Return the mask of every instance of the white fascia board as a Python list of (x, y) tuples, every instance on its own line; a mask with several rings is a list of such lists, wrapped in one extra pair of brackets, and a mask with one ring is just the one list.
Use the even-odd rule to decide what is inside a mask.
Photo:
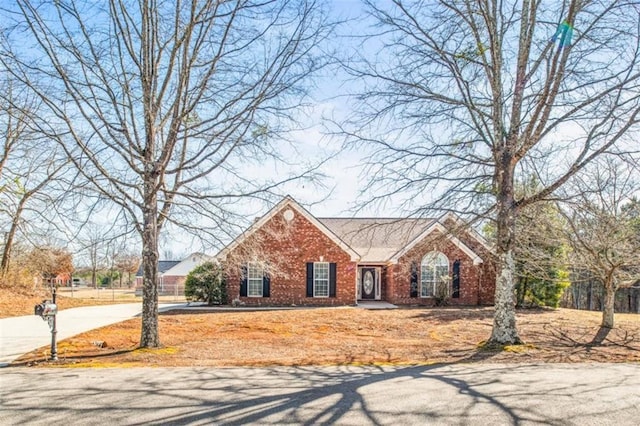
[[(163, 273), (163, 275), (168, 276), (186, 276), (192, 269), (201, 264), (212, 258), (202, 253), (193, 253), (182, 260), (182, 261)], [(194, 263), (193, 259), (196, 259)]]
[(460, 240), (449, 232), (441, 223), (435, 222), (426, 229), (406, 246), (395, 254), (389, 259), (389, 263), (393, 264), (397, 264), (400, 258), (430, 234), (436, 230), (440, 232), (455, 245), (465, 253), (469, 258), (473, 260), (474, 265), (478, 265), (483, 263), (483, 259), (479, 256), (470, 248)]
[(323, 233), (343, 250), (349, 254), (352, 261), (356, 262), (360, 260), (360, 255), (328, 228), (305, 209), (290, 196), (286, 196), (268, 212), (258, 220), (252, 224), (249, 228), (216, 255), (216, 259), (225, 260), (228, 253), (234, 249), (263, 226), (278, 213), (288, 207), (294, 209)]
[(218, 253), (215, 257), (220, 260), (225, 260), (228, 253), (233, 250), (261, 227), (286, 205), (289, 200), (289, 197), (285, 197), (262, 217), (256, 221), (248, 228)]
[(464, 227), (475, 240), (479, 242), (482, 246), (490, 252), (493, 253), (494, 249), (482, 235), (477, 231), (471, 227), (467, 225), (463, 219), (462, 219), (456, 214), (452, 212), (448, 212), (443, 215), (437, 222), (444, 223), (447, 219), (451, 219), (455, 223), (460, 225)]

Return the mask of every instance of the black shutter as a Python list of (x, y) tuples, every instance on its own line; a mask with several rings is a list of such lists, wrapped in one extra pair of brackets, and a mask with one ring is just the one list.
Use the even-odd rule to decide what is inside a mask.
[(263, 277), (263, 297), (270, 297), (270, 278), (269, 274), (265, 270)]
[(460, 260), (456, 260), (453, 264), (452, 281), (452, 298), (459, 298), (460, 296)]
[(243, 297), (247, 297), (247, 266), (242, 266), (241, 269), (241, 277), (240, 292), (240, 296)]
[(410, 297), (414, 298), (419, 296), (418, 295), (418, 266), (416, 262), (412, 262), (411, 267), (410, 293)]
[(336, 296), (336, 285), (337, 275), (336, 268), (337, 264), (335, 263), (330, 263), (329, 266), (329, 297), (335, 298)]
[(307, 273), (306, 290), (306, 297), (313, 297), (313, 278), (314, 272), (313, 263), (307, 263), (306, 266)]

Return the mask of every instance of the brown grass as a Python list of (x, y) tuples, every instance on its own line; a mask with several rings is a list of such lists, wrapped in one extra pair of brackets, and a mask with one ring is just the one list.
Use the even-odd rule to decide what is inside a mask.
[[(134, 319), (79, 335), (59, 343), (60, 366), (248, 366), (365, 364), (413, 364), (459, 362), (640, 362), (640, 316), (632, 314), (616, 314), (617, 327), (605, 335), (599, 332), (600, 313), (569, 310), (525, 310), (518, 313), (519, 330), (526, 345), (504, 347), (497, 350), (484, 349), (483, 343), (490, 335), (493, 310), (489, 308), (422, 308), (375, 311), (352, 308), (314, 309), (250, 312), (211, 312), (175, 311), (160, 316), (160, 333), (164, 347), (150, 350), (137, 349), (140, 330), (140, 319)], [(24, 355), (15, 365), (51, 365), (46, 360), (48, 347)], [(601, 339), (600, 345), (593, 340), (597, 337)]]
[[(12, 288), (6, 288), (0, 287), (0, 318), (28, 315), (34, 315), (34, 305), (46, 299), (51, 300), (51, 291), (44, 288), (27, 289), (22, 287)], [(64, 309), (82, 306), (97, 305), (117, 303), (120, 301), (129, 302), (133, 300), (118, 300), (114, 302), (110, 299), (85, 298), (71, 297), (71, 293), (64, 292), (58, 294), (56, 298), (59, 309)]]
[[(125, 290), (117, 289), (113, 291), (110, 289), (103, 289), (99, 290), (91, 288), (76, 289), (72, 292), (70, 288), (59, 288), (56, 299), (60, 310), (74, 307), (100, 305), (119, 303), (130, 303), (141, 302), (142, 298), (135, 296), (134, 290)], [(0, 287), (0, 318), (28, 315), (34, 315), (34, 305), (46, 299), (51, 300), (51, 293), (50, 289), (42, 287), (28, 288), (16, 286), (10, 288)], [(175, 296), (162, 296), (160, 300), (167, 301), (176, 301)], [(184, 297), (176, 299), (179, 301), (184, 301)]]

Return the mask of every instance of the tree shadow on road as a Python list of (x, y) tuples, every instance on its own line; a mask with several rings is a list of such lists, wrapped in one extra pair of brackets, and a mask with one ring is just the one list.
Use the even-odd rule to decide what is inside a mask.
[[(12, 369), (8, 372), (20, 386), (0, 391), (0, 396), (10, 396), (5, 407), (15, 420), (24, 423), (46, 418), (48, 422), (69, 421), (92, 418), (108, 418), (112, 424), (187, 424), (202, 423), (225, 424), (417, 424), (441, 423), (456, 424), (483, 423), (519, 425), (525, 423), (566, 424), (567, 420), (590, 415), (589, 411), (574, 404), (582, 393), (627, 392), (636, 382), (637, 371), (621, 369), (605, 383), (582, 381), (580, 377), (590, 378), (581, 365), (565, 365), (561, 371), (574, 380), (560, 381), (555, 372), (540, 377), (534, 365), (486, 364), (481, 368), (459, 363), (400, 367), (367, 366), (253, 368), (163, 368), (54, 370)], [(563, 401), (578, 410), (572, 414), (550, 409), (540, 399)]]

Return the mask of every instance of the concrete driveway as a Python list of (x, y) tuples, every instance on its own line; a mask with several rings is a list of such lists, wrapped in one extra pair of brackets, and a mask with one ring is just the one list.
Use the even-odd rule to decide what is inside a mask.
[[(5, 366), (23, 354), (46, 345), (50, 345), (51, 335), (47, 322), (34, 315), (0, 319), (0, 367)], [(141, 313), (141, 303), (131, 303), (73, 308), (60, 311), (57, 316), (58, 341), (80, 333), (135, 317)], [(185, 304), (162, 304), (159, 309), (161, 311), (183, 306)]]
[(31, 425), (108, 423), (113, 425), (170, 424), (275, 424), (408, 425), (412, 424), (543, 425), (638, 425), (640, 421), (640, 364), (550, 364), (544, 365), (458, 364), (444, 366), (392, 367), (328, 367), (247, 369), (231, 368), (40, 369), (11, 367), (0, 370), (0, 425), (27, 424)]

